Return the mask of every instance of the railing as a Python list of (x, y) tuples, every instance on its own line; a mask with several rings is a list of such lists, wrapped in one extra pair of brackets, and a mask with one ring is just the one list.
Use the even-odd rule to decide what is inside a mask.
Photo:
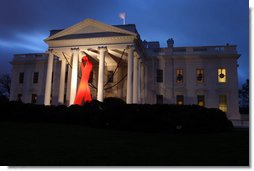
[(249, 127), (249, 120), (242, 120), (238, 119), (240, 120), (231, 120), (234, 126), (234, 127), (238, 127), (247, 128)]
[(13, 61), (20, 61), (35, 60), (40, 60), (47, 59), (47, 56), (44, 54), (39, 53), (37, 54), (18, 54), (14, 55)]
[(173, 49), (173, 53), (176, 54), (237, 54), (236, 47), (237, 46), (202, 46), (198, 47), (176, 47)]

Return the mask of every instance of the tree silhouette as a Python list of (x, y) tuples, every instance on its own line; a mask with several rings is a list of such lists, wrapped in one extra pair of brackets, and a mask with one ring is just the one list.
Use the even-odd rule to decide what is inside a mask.
[(248, 78), (244, 84), (243, 84), (241, 89), (239, 91), (239, 99), (240, 107), (247, 108), (249, 107), (249, 80)]
[(11, 80), (10, 75), (8, 74), (1, 74), (0, 77), (0, 96), (2, 100), (4, 98), (9, 99), (10, 92)]

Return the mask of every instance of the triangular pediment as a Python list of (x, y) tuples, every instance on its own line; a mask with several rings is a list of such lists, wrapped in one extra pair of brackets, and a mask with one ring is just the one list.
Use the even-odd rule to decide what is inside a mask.
[(56, 40), (62, 37), (67, 37), (70, 35), (76, 35), (87, 34), (92, 33), (90, 34), (103, 33), (116, 33), (121, 34), (137, 36), (135, 35), (137, 34), (120, 28), (105, 24), (101, 22), (94, 20), (90, 19), (86, 19), (72, 26), (57, 33), (45, 39), (46, 42), (52, 40)]
[(105, 32), (105, 30), (101, 28), (91, 25), (89, 25), (75, 32), (74, 34), (79, 34), (94, 33)]

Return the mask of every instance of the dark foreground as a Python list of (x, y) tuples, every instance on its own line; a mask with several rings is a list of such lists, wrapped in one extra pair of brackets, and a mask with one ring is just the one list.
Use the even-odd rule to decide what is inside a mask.
[(235, 129), (231, 132), (199, 134), (183, 134), (153, 133), (133, 132), (91, 128), (79, 125), (64, 124), (42, 123), (0, 122), (0, 164), (11, 166), (17, 165), (36, 166), (46, 165), (51, 166), (108, 166), (249, 166), (249, 133), (247, 129)]

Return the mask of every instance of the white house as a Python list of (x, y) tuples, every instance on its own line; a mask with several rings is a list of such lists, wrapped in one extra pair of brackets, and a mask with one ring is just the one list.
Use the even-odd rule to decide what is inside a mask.
[(235, 45), (209, 46), (174, 47), (174, 43), (173, 39), (168, 39), (166, 48), (161, 48), (158, 42), (150, 42), (142, 41), (138, 33), (134, 24), (120, 25), (108, 25), (91, 19), (87, 19), (64, 30), (51, 30), (49, 37), (44, 40), (48, 45), (48, 50), (46, 53), (26, 54), (15, 54), (12, 63), (12, 80), (10, 100), (21, 100), (26, 103), (33, 103), (49, 105), (65, 104), (69, 105), (73, 104), (80, 78), (80, 68), (81, 59), (85, 54), (93, 64), (93, 69), (89, 81), (92, 98), (101, 101), (107, 97), (117, 97), (122, 99), (129, 103), (153, 104), (157, 103), (178, 104), (196, 104), (211, 108), (218, 108), (226, 112), (230, 119), (240, 119), (238, 100), (238, 87), (237, 60), (240, 56), (237, 52)]

